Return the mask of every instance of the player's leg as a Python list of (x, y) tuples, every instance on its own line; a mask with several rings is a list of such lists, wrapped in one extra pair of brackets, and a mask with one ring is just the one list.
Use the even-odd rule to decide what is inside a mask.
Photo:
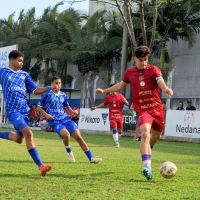
[(46, 174), (50, 171), (52, 167), (49, 165), (47, 165), (43, 164), (42, 160), (41, 160), (39, 152), (34, 142), (33, 134), (32, 131), (29, 126), (27, 126), (22, 129), (23, 136), (24, 134), (26, 144), (28, 151), (34, 162), (38, 167), (41, 173), (41, 176), (46, 176)]
[(150, 145), (151, 149), (152, 149), (154, 145), (157, 141), (158, 140), (160, 139), (162, 132), (152, 129), (151, 130)]
[(136, 142), (137, 141), (141, 141), (141, 136), (138, 124), (138, 116), (136, 115), (134, 119), (135, 119), (136, 124), (135, 137)]
[(0, 132), (0, 138), (16, 142), (17, 143), (21, 144), (23, 140), (23, 136), (21, 136), (17, 134), (16, 133), (11, 131), (6, 131), (8, 132)]
[(115, 145), (116, 148), (120, 147), (119, 140), (119, 136), (117, 126), (117, 122), (114, 120), (110, 120), (110, 124), (112, 131), (113, 138)]
[(143, 113), (139, 116), (139, 120), (138, 123), (139, 129), (141, 136), (140, 149), (143, 165), (142, 171), (142, 175), (144, 175), (147, 179), (148, 180), (152, 179), (152, 175), (151, 160), (151, 156), (150, 139), (150, 134), (151, 128), (153, 121), (152, 117), (147, 113)]
[(152, 149), (154, 145), (157, 141), (158, 140), (160, 139), (162, 132), (164, 128), (164, 113), (162, 109), (160, 112), (154, 113), (153, 112), (152, 116), (154, 120), (152, 124), (151, 130), (151, 134), (150, 143), (151, 149)]
[(33, 134), (29, 126), (28, 125), (28, 118), (26, 115), (25, 117), (23, 116), (19, 113), (12, 113), (12, 115), (10, 116), (8, 116), (9, 121), (13, 124), (19, 136), (24, 136), (27, 148), (28, 151), (33, 160), (38, 167), (40, 171), (42, 176), (44, 176), (48, 173), (47, 172), (51, 170), (51, 166), (47, 165), (44, 165), (41, 159), (38, 151), (35, 145), (33, 137)]
[[(119, 136), (123, 135), (122, 134), (123, 128), (123, 121), (122, 120), (118, 120), (117, 122), (116, 120), (117, 126), (117, 128)], [(120, 147), (119, 141), (117, 146), (116, 144), (117, 149), (118, 148)], [(118, 140), (119, 140), (119, 139), (118, 138)]]
[(136, 142), (137, 141), (141, 141), (141, 137), (140, 130), (137, 124), (136, 124), (135, 137)]
[(69, 121), (65, 124), (66, 126), (66, 128), (74, 139), (77, 141), (81, 148), (83, 150), (90, 162), (91, 163), (95, 163), (95, 164), (99, 163), (102, 159), (97, 157), (94, 157), (87, 144), (83, 138), (82, 137), (77, 125), (74, 121), (71, 120)]
[[(69, 157), (69, 161), (71, 162), (75, 162), (75, 158), (71, 147), (70, 144), (70, 134), (64, 126), (61, 130), (56, 130), (54, 131), (58, 131), (60, 136), (63, 140), (64, 146), (65, 144), (66, 151)], [(61, 127), (60, 125), (59, 127)]]
[(152, 179), (152, 175), (151, 160), (151, 156), (150, 139), (150, 133), (151, 125), (147, 123), (146, 123), (141, 126), (140, 127), (141, 139), (140, 146), (140, 150), (142, 159), (143, 167), (141, 172), (147, 179), (148, 180)]
[(83, 150), (90, 162), (91, 163), (97, 164), (98, 163), (102, 161), (102, 159), (98, 157), (94, 157), (92, 153), (84, 139), (83, 139), (79, 130), (77, 129), (72, 132), (72, 137), (74, 137), (74, 138), (79, 144), (82, 150)]

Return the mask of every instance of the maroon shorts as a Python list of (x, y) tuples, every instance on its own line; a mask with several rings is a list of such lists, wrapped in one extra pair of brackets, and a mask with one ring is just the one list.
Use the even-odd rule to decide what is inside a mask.
[(110, 120), (110, 125), (113, 130), (113, 128), (118, 129), (122, 129), (123, 127), (123, 121), (121, 120), (112, 120), (114, 119)]
[(151, 111), (143, 111), (137, 112), (138, 120), (138, 125), (139, 127), (144, 124), (147, 123), (151, 125), (151, 128), (157, 131), (162, 132), (164, 128), (164, 112), (162, 109), (158, 111), (156, 110), (149, 112)]

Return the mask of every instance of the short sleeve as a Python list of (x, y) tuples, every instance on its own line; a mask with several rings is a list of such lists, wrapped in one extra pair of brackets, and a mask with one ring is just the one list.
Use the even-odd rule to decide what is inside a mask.
[(26, 88), (28, 93), (30, 93), (37, 89), (37, 85), (35, 83), (32, 79), (30, 75), (28, 73), (27, 76), (25, 80)]
[(129, 75), (128, 70), (125, 71), (122, 81), (123, 79), (123, 82), (129, 83), (130, 82), (129, 79)]
[(103, 101), (104, 105), (108, 105), (109, 103), (109, 96), (106, 96), (104, 102)]
[(67, 95), (65, 93), (64, 95), (64, 99), (63, 106), (65, 107), (69, 107), (69, 104), (68, 99), (69, 99)]
[(154, 71), (153, 69), (154, 76), (156, 80), (160, 78), (162, 78), (162, 75), (161, 71), (158, 67), (154, 66)]
[(47, 97), (46, 93), (42, 95), (37, 105), (40, 107), (45, 107), (45, 101)]

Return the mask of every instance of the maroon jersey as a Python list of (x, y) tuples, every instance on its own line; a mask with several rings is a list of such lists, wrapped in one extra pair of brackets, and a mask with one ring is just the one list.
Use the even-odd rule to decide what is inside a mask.
[(148, 66), (145, 69), (141, 70), (137, 69), (137, 67), (132, 67), (126, 70), (125, 75), (124, 73), (123, 81), (131, 84), (132, 92), (132, 96), (133, 106), (134, 110), (138, 112), (143, 111), (151, 111), (160, 109), (164, 109), (163, 108), (160, 96), (160, 90), (158, 85), (157, 82), (162, 76), (160, 69), (158, 67), (150, 65), (146, 65)]
[(111, 94), (107, 95), (104, 101), (104, 104), (108, 106), (109, 110), (109, 119), (112, 120), (122, 120), (122, 111), (124, 96), (122, 94), (118, 94), (119, 93), (115, 94)]

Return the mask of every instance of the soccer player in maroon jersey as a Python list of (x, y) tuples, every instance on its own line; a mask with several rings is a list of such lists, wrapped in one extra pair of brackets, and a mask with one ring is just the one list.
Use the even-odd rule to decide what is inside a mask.
[(152, 180), (151, 157), (152, 153), (151, 150), (153, 146), (160, 137), (164, 127), (164, 111), (160, 96), (160, 89), (168, 95), (173, 96), (173, 91), (165, 83), (162, 76), (160, 69), (156, 66), (148, 64), (148, 58), (150, 51), (148, 47), (144, 46), (138, 46), (136, 49), (134, 58), (135, 62), (135, 66), (127, 69), (121, 82), (118, 83), (113, 86), (106, 89), (97, 88), (96, 93), (106, 93), (111, 92), (118, 91), (125, 88), (130, 82), (132, 90), (133, 109), (137, 112), (138, 120), (138, 125), (141, 136), (140, 150), (143, 164), (143, 167), (141, 173), (145, 176), (147, 180)]
[(95, 109), (103, 107), (106, 105), (108, 106), (109, 110), (109, 118), (110, 124), (113, 134), (113, 138), (115, 143), (115, 147), (118, 148), (120, 147), (118, 134), (120, 134), (122, 133), (123, 125), (123, 111), (122, 113), (123, 104), (129, 105), (128, 101), (126, 99), (123, 95), (116, 92), (112, 92), (106, 96), (104, 102), (96, 106), (91, 108), (91, 110), (95, 110)]

